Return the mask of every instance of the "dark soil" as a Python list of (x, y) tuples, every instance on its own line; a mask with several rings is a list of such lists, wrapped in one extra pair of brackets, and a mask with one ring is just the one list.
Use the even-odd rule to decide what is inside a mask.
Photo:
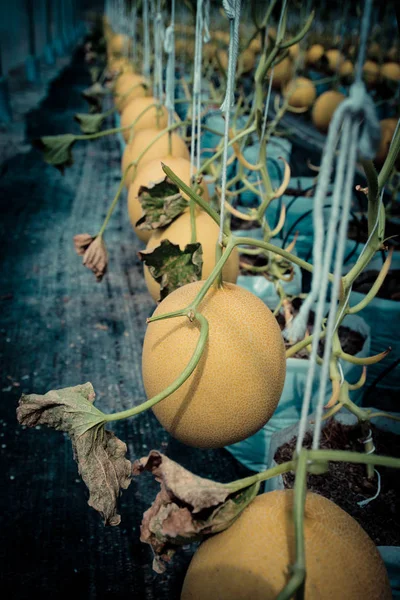
[[(338, 332), (341, 345), (344, 352), (351, 355), (355, 355), (362, 350), (365, 341), (365, 336), (358, 332), (352, 330), (348, 327), (344, 326), (340, 326)], [(312, 310), (309, 315), (308, 326), (308, 330), (310, 336), (313, 332), (315, 314)], [(296, 297), (292, 302), (293, 315), (297, 314), (301, 305), (302, 300)], [(292, 358), (309, 359), (309, 353), (306, 348), (296, 353)], [(276, 318), (281, 329), (283, 331), (285, 327), (285, 320), (283, 314), (278, 314)], [(321, 339), (319, 345), (318, 355), (322, 358), (325, 345), (324, 339)]]
[[(400, 270), (391, 270), (386, 277), (380, 289), (377, 294), (377, 297), (384, 299), (399, 301), (400, 299)], [(353, 284), (353, 290), (365, 294), (369, 291), (379, 274), (379, 271), (375, 270), (369, 270), (362, 273)]]
[(241, 219), (233, 215), (231, 215), (231, 227), (232, 231), (243, 230), (245, 231), (257, 228), (259, 225), (257, 221), (258, 220), (250, 221)]
[[(330, 463), (328, 473), (320, 475), (308, 475), (307, 480), (308, 489), (333, 501), (355, 519), (363, 528), (377, 545), (400, 546), (400, 480), (397, 470), (383, 467), (378, 467), (381, 478), (381, 490), (378, 497), (361, 508), (357, 503), (374, 496), (377, 490), (377, 476), (372, 482), (367, 479), (365, 465), (344, 463)], [(358, 452), (363, 452), (363, 444), (359, 441), (362, 437), (360, 427), (345, 426), (332, 419), (322, 432), (320, 448), (325, 449), (348, 450)], [(384, 432), (371, 425), (376, 454), (394, 457), (400, 457), (400, 436), (388, 432)], [(296, 443), (297, 437), (279, 448), (274, 457), (278, 464), (291, 460)], [(294, 484), (294, 476), (291, 472), (283, 475), (284, 484), (286, 488), (292, 488)], [(304, 443), (304, 447), (311, 448), (312, 437), (307, 433)]]

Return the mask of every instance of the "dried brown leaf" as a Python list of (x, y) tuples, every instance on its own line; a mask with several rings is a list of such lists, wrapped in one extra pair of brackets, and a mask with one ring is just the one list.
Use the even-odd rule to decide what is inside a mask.
[(150, 471), (160, 484), (161, 489), (152, 506), (144, 513), (141, 528), (141, 541), (150, 544), (154, 554), (153, 569), (158, 572), (165, 571), (165, 563), (170, 561), (178, 546), (203, 539), (205, 536), (225, 530), (237, 517), (258, 492), (259, 483), (236, 492), (223, 484), (197, 476), (162, 454), (153, 450), (148, 456), (136, 461), (133, 466), (133, 474), (138, 475), (144, 471)]
[[(83, 255), (83, 265), (90, 269), (95, 275), (98, 281), (100, 282), (106, 272), (108, 264), (108, 256), (106, 247), (102, 237), (100, 235), (89, 240), (90, 236), (87, 234), (80, 234), (74, 238), (75, 247), (78, 253), (79, 254)], [(85, 250), (84, 247), (85, 242), (89, 242)]]
[(44, 395), (31, 394), (21, 396), (17, 410), (17, 418), (21, 424), (30, 427), (44, 425), (68, 433), (71, 439), (75, 459), (78, 464), (78, 470), (90, 492), (89, 505), (99, 512), (103, 518), (106, 525), (118, 525), (121, 519), (117, 511), (117, 501), (121, 489), (127, 489), (131, 480), (131, 462), (125, 458), (127, 446), (111, 432), (104, 429), (105, 415), (93, 405), (95, 394), (93, 387), (90, 383), (78, 386), (50, 391)]
[(89, 234), (85, 233), (81, 234), (78, 234), (74, 236), (73, 240), (75, 249), (78, 255), (84, 255), (84, 254), (86, 250), (93, 241), (95, 238)]

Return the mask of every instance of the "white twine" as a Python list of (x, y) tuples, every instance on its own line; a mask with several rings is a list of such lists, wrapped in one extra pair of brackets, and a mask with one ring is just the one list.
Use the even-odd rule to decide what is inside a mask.
[(146, 79), (150, 79), (150, 44), (149, 21), (149, 11), (148, 0), (143, 0), (142, 12), (143, 30), (143, 43), (144, 47), (143, 52), (143, 73)]
[(164, 41), (164, 49), (168, 56), (166, 76), (166, 94), (165, 105), (168, 111), (168, 126), (172, 125), (174, 119), (175, 105), (175, 29), (174, 31), (175, 23), (175, 0), (171, 0), (171, 18), (169, 27), (166, 29)]
[(163, 67), (162, 58), (164, 34), (163, 20), (161, 10), (161, 0), (157, 0), (157, 7), (156, 9), (153, 3), (154, 15), (155, 15), (153, 32), (154, 38), (155, 61), (154, 70), (154, 79), (153, 83), (154, 97), (161, 101), (163, 96)]
[[(267, 124), (269, 108), (271, 96), (273, 79), (274, 73), (274, 66), (272, 66), (270, 72), (269, 83), (266, 101), (265, 104), (263, 119), (261, 139), (263, 139), (265, 134)], [(286, 10), (287, 0), (283, 0), (277, 32), (277, 38), (279, 39), (282, 27), (283, 17)], [(268, 27), (266, 33), (266, 39), (268, 35)], [(260, 153), (261, 151), (261, 145), (260, 147)]]
[(225, 214), (225, 201), (226, 195), (227, 173), (228, 145), (229, 135), (230, 113), (234, 103), (234, 86), (239, 44), (239, 28), (240, 22), (241, 0), (223, 0), (223, 6), (230, 21), (230, 31), (229, 54), (227, 80), (225, 97), (220, 109), (224, 113), (225, 121), (225, 126), (223, 142), (223, 153), (222, 170), (221, 193), (220, 226), (218, 241), (222, 245)]
[[(201, 114), (201, 97), (202, 75), (202, 41), (204, 21), (203, 16), (203, 0), (197, 0), (196, 20), (195, 39), (195, 52), (194, 61), (193, 84), (192, 108), (191, 139), (191, 151), (190, 178), (194, 175), (195, 155), (197, 155), (196, 165), (198, 170), (200, 163), (200, 148)], [(197, 140), (195, 138), (197, 132)]]
[[(306, 429), (306, 424), (309, 411), (320, 335), (322, 328), (328, 283), (329, 270), (332, 258), (338, 220), (340, 218), (341, 222), (335, 259), (334, 278), (326, 333), (324, 357), (320, 380), (313, 441), (313, 449), (319, 448), (323, 407), (328, 376), (331, 344), (338, 321), (335, 317), (344, 256), (357, 152), (363, 158), (372, 159), (380, 137), (380, 128), (373, 104), (360, 77), (356, 79), (350, 90), (350, 97), (343, 101), (334, 114), (329, 129), (314, 201), (313, 216), (314, 239), (313, 256), (314, 268), (311, 289), (309, 294), (285, 335), (294, 341), (303, 337), (305, 332), (311, 307), (318, 298), (313, 335), (313, 340), (296, 448), (297, 452), (301, 450)], [(323, 206), (327, 191), (335, 158), (335, 151), (342, 130), (340, 149), (337, 165), (332, 205), (326, 239), (324, 239), (324, 223)], [(361, 39), (365, 42), (369, 27), (372, 0), (367, 0), (362, 27)], [(364, 61), (366, 44), (360, 43), (361, 65)], [(324, 264), (321, 263), (324, 254)]]
[[(381, 491), (381, 476), (378, 470), (374, 469), (375, 474), (376, 473), (378, 480), (377, 491), (373, 497), (357, 502), (358, 506), (363, 507), (367, 505), (374, 500), (380, 495)], [(368, 454), (372, 453), (375, 449), (374, 449), (367, 453)]]

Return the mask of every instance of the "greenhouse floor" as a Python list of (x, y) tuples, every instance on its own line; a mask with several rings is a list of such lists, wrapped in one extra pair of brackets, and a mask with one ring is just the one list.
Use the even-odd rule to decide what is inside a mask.
[[(61, 433), (48, 430), (23, 429), (16, 423), (15, 410), (21, 393), (44, 393), (49, 390), (91, 381), (96, 391), (98, 407), (106, 412), (118, 411), (139, 403), (144, 397), (141, 375), (141, 348), (148, 316), (154, 307), (146, 288), (137, 251), (141, 249), (129, 223), (123, 198), (105, 235), (110, 257), (109, 272), (100, 285), (82, 264), (72, 245), (73, 234), (97, 231), (118, 185), (120, 174), (120, 146), (116, 137), (103, 138), (89, 144), (77, 143), (73, 150), (75, 163), (63, 176), (54, 168), (45, 164), (39, 152), (30, 148), (30, 140), (38, 136), (78, 131), (73, 114), (88, 111), (80, 92), (91, 83), (81, 50), (77, 50), (72, 59), (52, 82), (43, 101), (25, 116), (26, 140), (6, 155), (0, 171), (2, 280), (0, 301), (1, 319), (1, 393), (0, 448), (3, 461), (1, 511), (2, 526), (1, 563), (3, 592), (18, 600), (33, 596), (83, 599), (122, 598), (178, 600), (185, 571), (194, 547), (187, 547), (178, 553), (167, 573), (160, 577), (151, 570), (152, 556), (150, 547), (139, 542), (141, 516), (157, 493), (158, 487), (147, 474), (135, 480), (121, 498), (122, 523), (119, 527), (105, 528), (98, 514), (87, 506), (88, 493), (77, 472), (69, 439)], [(116, 424), (114, 431), (127, 443), (130, 460), (146, 455), (152, 448), (159, 449), (197, 474), (226, 482), (246, 475), (247, 471), (225, 450), (206, 451), (187, 448), (171, 438), (162, 429), (150, 411), (134, 419)], [(25, 90), (19, 89), (19, 102), (23, 103)], [(25, 101), (32, 90), (27, 85)]]

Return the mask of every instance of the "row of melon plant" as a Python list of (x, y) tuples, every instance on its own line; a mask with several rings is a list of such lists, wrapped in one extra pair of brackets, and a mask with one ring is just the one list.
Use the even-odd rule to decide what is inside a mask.
[[(313, 265), (271, 242), (273, 233), (264, 218), (269, 204), (283, 193), (289, 177), (288, 166), (281, 187), (274, 191), (266, 164), (271, 129), (261, 127), (270, 69), (284, 60), (289, 49), (302, 40), (312, 24), (312, 14), (298, 34), (285, 38), (285, 17), (272, 43), (263, 46), (254, 77), (254, 102), (247, 112), (245, 128), (230, 130), (228, 137), (196, 173), (191, 165), (188, 148), (180, 134), (190, 123), (190, 118), (169, 120), (161, 98), (150, 97), (151, 80), (135, 73), (129, 59), (114, 56), (126, 52), (127, 40), (114, 32), (106, 18), (103, 23), (109, 64), (86, 95), (97, 109), (108, 89), (102, 83), (110, 76), (115, 105), (106, 112), (77, 116), (83, 128), (92, 132), (79, 136), (59, 136), (39, 140), (48, 161), (61, 167), (71, 162), (71, 149), (74, 142), (123, 132), (128, 143), (123, 154), (121, 183), (102, 228), (96, 236), (81, 234), (75, 238), (76, 248), (100, 281), (107, 267), (107, 253), (103, 239), (105, 228), (125, 185), (129, 182), (128, 203), (130, 216), (138, 234), (152, 233), (142, 254), (147, 266), (146, 276), (150, 294), (161, 301), (148, 323), (142, 354), (143, 379), (148, 400), (122, 413), (106, 414), (94, 405), (95, 392), (90, 384), (21, 397), (17, 419), (28, 427), (41, 423), (70, 434), (81, 475), (90, 490), (89, 504), (101, 513), (106, 524), (118, 525), (117, 500), (121, 489), (128, 488), (132, 474), (151, 471), (161, 484), (161, 491), (143, 519), (140, 537), (154, 548), (156, 569), (161, 570), (181, 544), (206, 538), (190, 563), (181, 598), (214, 597), (217, 588), (221, 598), (291, 598), (297, 590), (306, 590), (307, 597), (355, 597), (390, 598), (390, 589), (385, 568), (372, 541), (350, 516), (323, 497), (306, 492), (305, 473), (323, 473), (329, 461), (359, 462), (371, 467), (382, 465), (400, 468), (400, 460), (364, 453), (301, 449), (290, 461), (242, 480), (224, 484), (198, 478), (155, 450), (132, 465), (126, 457), (126, 445), (104, 427), (107, 423), (132, 417), (151, 408), (166, 431), (189, 446), (214, 449), (246, 439), (266, 424), (278, 405), (285, 378), (286, 356), (311, 345), (314, 335), (307, 335), (286, 351), (282, 335), (273, 313), (255, 295), (235, 285), (239, 250), (264, 253), (279, 268), (275, 272), (277, 283), (283, 277), (282, 260), (313, 273)], [(263, 225), (263, 239), (236, 236), (231, 230), (229, 218), (222, 219), (218, 202), (210, 201), (204, 177), (206, 173), (217, 179), (226, 171), (228, 146), (239, 165), (259, 173), (264, 188), (258, 190), (240, 170), (243, 186), (259, 194), (261, 201), (256, 214), (246, 215)], [(369, 243), (355, 266), (343, 278), (337, 313), (338, 326), (346, 314), (358, 312), (377, 294), (390, 264), (390, 258), (362, 305), (348, 306), (348, 290), (378, 250), (384, 246), (384, 210), (378, 201), (400, 150), (400, 134), (397, 130), (379, 176), (371, 160), (363, 163), (368, 183), (368, 207), (371, 226)], [(325, 419), (345, 406), (367, 425), (375, 415), (354, 405), (349, 396), (350, 384), (340, 379), (340, 360), (359, 361), (365, 366), (382, 359), (383, 355), (357, 359), (344, 352), (335, 333), (330, 356), (330, 373), (334, 390)], [(258, 495), (261, 482), (284, 472), (296, 473), (295, 489)], [(255, 134), (260, 145), (260, 158), (254, 166), (243, 157), (243, 140)], [(98, 132), (105, 118), (116, 110), (121, 111), (121, 127)], [(216, 195), (229, 214), (235, 211), (217, 184)], [(264, 34), (271, 15), (271, 6), (259, 27)], [(290, 317), (286, 326), (290, 340)]]

